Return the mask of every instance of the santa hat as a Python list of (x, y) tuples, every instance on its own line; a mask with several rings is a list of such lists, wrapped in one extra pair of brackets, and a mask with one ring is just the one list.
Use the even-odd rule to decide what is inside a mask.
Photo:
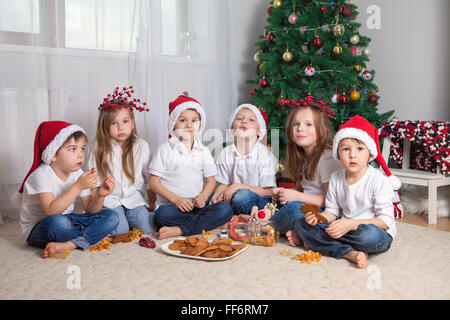
[(174, 136), (174, 128), (177, 120), (181, 113), (188, 109), (192, 109), (196, 110), (199, 114), (201, 118), (200, 128), (198, 133), (200, 133), (204, 130), (205, 126), (206, 118), (204, 110), (200, 103), (196, 99), (189, 97), (187, 92), (185, 92), (173, 101), (169, 103), (169, 115), (168, 124), (169, 136)]
[(246, 108), (252, 111), (256, 117), (259, 125), (260, 136), (258, 138), (258, 142), (262, 142), (261, 141), (265, 136), (267, 132), (268, 128), (268, 117), (267, 115), (261, 107), (257, 107), (251, 104), (242, 104), (236, 108), (231, 115), (229, 119), (229, 128), (232, 128), (236, 116), (241, 109)]
[(41, 123), (37, 129), (34, 144), (34, 158), (32, 166), (25, 178), (18, 193), (23, 193), (24, 184), (29, 175), (33, 172), (43, 163), (50, 164), (52, 159), (61, 146), (62, 146), (69, 136), (76, 132), (80, 131), (86, 134), (84, 130), (80, 126), (61, 121), (47, 121)]
[(394, 189), (397, 190), (401, 187), (401, 181), (391, 173), (387, 165), (382, 156), (379, 144), (378, 129), (364, 118), (358, 115), (356, 115), (340, 126), (339, 130), (334, 137), (333, 146), (333, 155), (335, 159), (338, 159), (338, 145), (341, 140), (347, 138), (354, 138), (364, 143), (373, 157), (379, 164), (385, 173)]

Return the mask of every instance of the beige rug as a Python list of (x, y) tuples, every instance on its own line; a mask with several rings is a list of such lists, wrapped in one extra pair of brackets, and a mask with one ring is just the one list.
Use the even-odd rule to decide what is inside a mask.
[[(281, 255), (282, 248), (291, 248), (283, 237), (275, 247), (251, 246), (248, 250), (230, 260), (215, 262), (200, 261), (167, 255), (160, 249), (160, 245), (170, 240), (158, 241), (155, 249), (141, 248), (137, 242), (115, 244), (109, 251), (93, 252), (74, 250), (67, 259), (40, 259), (41, 249), (26, 246), (20, 238), (18, 221), (6, 218), (0, 228), (0, 299), (223, 299), (227, 300), (240, 299), (442, 299), (450, 299), (450, 233), (420, 227), (398, 222), (398, 236), (388, 253), (369, 257), (369, 268), (361, 270), (348, 261), (325, 257), (318, 263), (305, 264)], [(303, 249), (295, 248), (292, 252), (303, 253)]]

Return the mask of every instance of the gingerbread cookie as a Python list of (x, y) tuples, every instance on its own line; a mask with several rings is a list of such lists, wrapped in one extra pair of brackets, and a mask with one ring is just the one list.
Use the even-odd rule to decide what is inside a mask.
[(308, 212), (311, 212), (316, 216), (320, 223), (326, 223), (329, 221), (323, 215), (318, 212), (320, 212), (320, 208), (316, 205), (314, 205), (310, 203), (305, 203), (301, 205), (300, 211), (305, 214)]

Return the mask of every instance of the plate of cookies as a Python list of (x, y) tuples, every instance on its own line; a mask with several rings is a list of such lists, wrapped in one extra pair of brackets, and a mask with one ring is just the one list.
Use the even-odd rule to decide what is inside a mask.
[(248, 247), (247, 245), (235, 243), (228, 239), (215, 239), (211, 242), (203, 236), (191, 236), (187, 237), (181, 237), (165, 244), (161, 245), (161, 249), (165, 252), (172, 255), (187, 258), (197, 259), (201, 260), (218, 261), (230, 259), (245, 251)]

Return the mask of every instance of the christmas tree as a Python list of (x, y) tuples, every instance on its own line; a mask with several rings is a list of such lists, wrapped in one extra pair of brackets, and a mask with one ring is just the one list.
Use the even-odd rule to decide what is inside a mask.
[(280, 154), (284, 158), (285, 140), (284, 131), (286, 119), (289, 111), (306, 101), (321, 105), (328, 105), (333, 114), (332, 122), (335, 132), (340, 124), (357, 114), (362, 116), (378, 127), (392, 116), (394, 111), (378, 114), (377, 107), (379, 98), (377, 86), (373, 83), (375, 71), (366, 68), (370, 53), (369, 45), (370, 39), (359, 34), (358, 30), (361, 24), (355, 21), (358, 14), (356, 5), (352, 4), (347, 0), (273, 0), (267, 11), (268, 15), (265, 34), (254, 44), (258, 47), (253, 59), (258, 63), (256, 74), (258, 79), (246, 81), (257, 85), (250, 92), (250, 100), (254, 105), (263, 107), (269, 117), (269, 130), (275, 128), (281, 129)]

